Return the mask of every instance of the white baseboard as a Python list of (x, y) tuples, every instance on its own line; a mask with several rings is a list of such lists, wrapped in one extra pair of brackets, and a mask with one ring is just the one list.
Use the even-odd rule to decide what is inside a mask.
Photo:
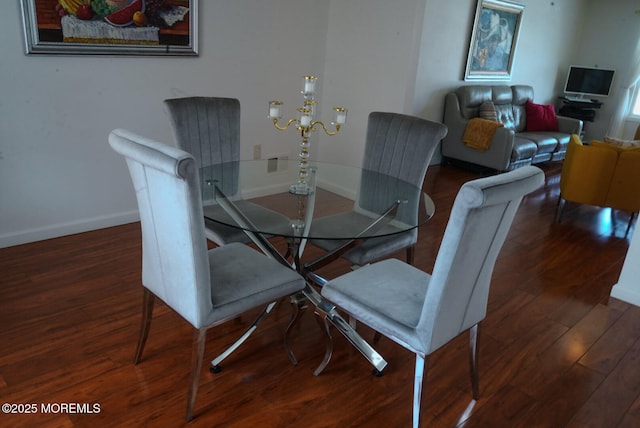
[(30, 229), (2, 235), (0, 235), (0, 248), (4, 248), (17, 245), (79, 233), (110, 227), (133, 222), (139, 221), (139, 212), (136, 210), (128, 212), (105, 216), (90, 218), (67, 223), (51, 225), (43, 227)]
[[(259, 187), (252, 188), (251, 191), (245, 191), (241, 194), (243, 198), (248, 199), (271, 195), (279, 193), (284, 193), (288, 192), (290, 183), (279, 184)], [(355, 200), (356, 195), (354, 191), (346, 188), (340, 185), (325, 181), (318, 182), (323, 189), (331, 192), (351, 200)]]
[(634, 305), (640, 306), (640, 292), (636, 286), (635, 288), (626, 286), (623, 284), (617, 283), (619, 284), (614, 285), (611, 291), (610, 296)]
[(343, 197), (351, 200), (355, 200), (356, 196), (357, 196), (355, 191), (351, 189), (343, 187), (340, 184), (327, 181), (321, 181), (322, 188)]

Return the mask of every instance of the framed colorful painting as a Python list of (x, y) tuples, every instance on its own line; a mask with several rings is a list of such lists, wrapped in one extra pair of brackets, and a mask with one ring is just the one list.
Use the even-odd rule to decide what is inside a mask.
[(82, 54), (89, 55), (98, 54), (131, 55), (198, 55), (197, 29), (198, 15), (198, 0), (21, 0), (23, 24), (27, 54)]
[(478, 0), (475, 16), (464, 79), (468, 81), (481, 80), (510, 80), (513, 66), (518, 36), (521, 24), (524, 6), (507, 1), (499, 0)]

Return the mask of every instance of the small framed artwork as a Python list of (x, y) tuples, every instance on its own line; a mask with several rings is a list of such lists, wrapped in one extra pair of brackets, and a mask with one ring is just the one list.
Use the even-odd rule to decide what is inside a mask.
[(27, 54), (134, 55), (198, 55), (197, 27), (198, 17), (198, 0), (21, 0), (24, 34)]
[(478, 0), (472, 32), (464, 79), (468, 81), (481, 80), (510, 80), (513, 66), (519, 32), (525, 6), (508, 1), (500, 0)]

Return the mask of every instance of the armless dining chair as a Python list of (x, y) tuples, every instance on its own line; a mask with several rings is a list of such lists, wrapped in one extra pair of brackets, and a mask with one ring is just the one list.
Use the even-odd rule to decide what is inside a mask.
[[(300, 291), (305, 285), (304, 280), (290, 268), (261, 254), (244, 244), (232, 243), (207, 251), (197, 166), (193, 156), (182, 150), (151, 140), (118, 128), (109, 134), (109, 143), (114, 150), (126, 158), (137, 199), (142, 232), (142, 260), (143, 316), (134, 363), (140, 362), (149, 331), (156, 296), (194, 327), (191, 373), (189, 379), (186, 420), (192, 419), (202, 364), (207, 330), (254, 308), (267, 304), (272, 309), (274, 301)], [(266, 308), (256, 322), (266, 313)]]
[[(220, 188), (228, 198), (235, 199), (236, 206), (253, 220), (259, 219), (259, 223), (276, 225), (286, 232), (290, 228), (289, 219), (271, 210), (241, 199), (239, 192), (239, 167), (238, 162), (240, 158), (240, 117), (241, 109), (239, 100), (233, 98), (211, 97), (185, 97), (165, 100), (164, 104), (169, 116), (174, 137), (177, 147), (193, 155), (199, 168), (225, 164), (216, 173)], [(250, 239), (241, 229), (206, 220), (205, 225), (207, 238), (219, 245), (234, 242), (249, 243)], [(209, 211), (217, 211), (212, 217), (221, 218), (222, 207), (213, 204), (205, 207), (205, 215)], [(230, 225), (234, 221), (229, 219)]]
[(470, 330), (470, 360), (473, 398), (477, 399), (479, 395), (477, 356), (481, 320), (485, 319), (491, 278), (496, 259), (504, 242), (522, 198), (542, 185), (545, 176), (538, 167), (529, 166), (503, 174), (474, 180), (464, 184), (456, 197), (431, 275), (397, 259), (387, 259), (361, 268), (330, 281), (322, 288), (322, 295), (356, 319), (416, 354), (413, 408), (413, 427), (419, 427), (422, 384), (427, 373), (429, 356), (464, 331)]
[[(380, 186), (379, 177), (387, 175), (412, 184), (421, 190), (427, 169), (437, 145), (447, 133), (447, 127), (443, 124), (403, 114), (383, 112), (371, 112), (368, 121), (360, 185), (352, 211), (314, 220), (311, 226), (312, 234), (324, 234), (339, 225), (365, 224), (372, 221), (372, 212), (382, 212), (386, 207), (379, 204), (388, 204), (390, 200), (395, 200), (398, 196), (387, 192), (393, 191)], [(384, 227), (389, 235), (365, 240), (355, 247), (344, 253), (342, 257), (348, 260), (355, 266), (362, 266), (406, 249), (406, 261), (413, 264), (414, 250), (418, 235), (417, 227), (407, 232), (395, 233), (393, 225), (389, 224)], [(411, 223), (417, 215), (418, 206), (408, 207), (400, 206), (396, 218)], [(330, 252), (342, 246), (345, 242), (338, 240), (311, 240), (311, 244)], [(404, 216), (411, 217), (405, 220)]]

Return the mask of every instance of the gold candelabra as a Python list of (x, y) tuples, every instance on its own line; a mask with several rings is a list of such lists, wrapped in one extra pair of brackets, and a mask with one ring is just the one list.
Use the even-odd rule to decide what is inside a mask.
[(309, 142), (309, 133), (315, 131), (317, 126), (321, 127), (325, 134), (331, 136), (336, 135), (339, 131), (341, 126), (346, 123), (347, 109), (343, 107), (334, 107), (333, 110), (334, 115), (332, 123), (334, 130), (329, 130), (323, 121), (314, 119), (316, 114), (317, 106), (317, 101), (315, 101), (315, 96), (317, 77), (308, 75), (310, 76), (303, 76), (303, 88), (301, 92), (303, 96), (303, 106), (296, 109), (298, 113), (296, 117), (288, 120), (285, 125), (280, 125), (278, 120), (282, 118), (282, 113), (283, 101), (269, 101), (269, 118), (271, 118), (276, 129), (283, 131), (293, 125), (301, 133), (301, 137), (299, 157), (299, 175), (298, 182), (292, 185), (289, 190), (292, 194), (307, 195), (314, 191), (312, 187), (306, 179), (309, 175), (309, 168), (308, 164), (310, 143)]

